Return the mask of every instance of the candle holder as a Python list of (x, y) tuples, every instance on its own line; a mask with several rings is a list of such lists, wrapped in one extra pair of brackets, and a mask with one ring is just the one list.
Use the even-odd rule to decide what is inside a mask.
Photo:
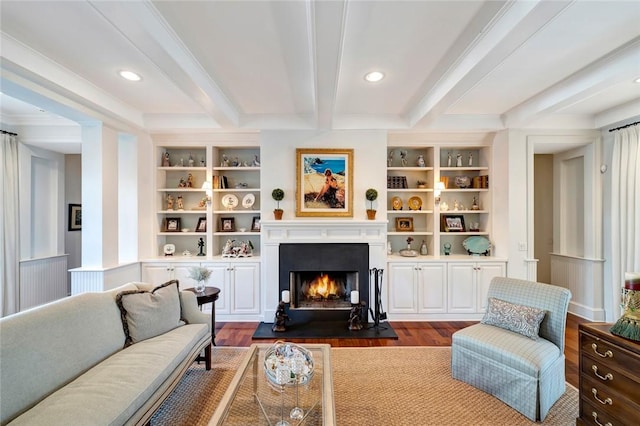
[(366, 311), (365, 303), (366, 302), (362, 301), (357, 304), (353, 304), (350, 312), (349, 323), (349, 330), (355, 331), (363, 329), (362, 315), (363, 311)]
[(285, 322), (290, 319), (286, 313), (285, 306), (285, 301), (280, 301), (276, 310), (274, 321), (274, 323), (272, 327), (272, 331), (277, 332), (282, 332), (286, 331), (286, 327)]

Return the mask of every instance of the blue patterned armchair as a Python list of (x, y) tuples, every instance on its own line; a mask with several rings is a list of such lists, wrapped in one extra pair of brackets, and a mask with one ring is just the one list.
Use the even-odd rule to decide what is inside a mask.
[(452, 376), (498, 398), (533, 421), (543, 421), (552, 406), (565, 391), (565, 359), (564, 352), (566, 316), (571, 293), (567, 289), (551, 285), (504, 277), (497, 277), (492, 280), (488, 293), (488, 298), (539, 309), (544, 311), (544, 316), (539, 326), (539, 339), (531, 338), (510, 330), (481, 322), (454, 333), (452, 337), (451, 364)]

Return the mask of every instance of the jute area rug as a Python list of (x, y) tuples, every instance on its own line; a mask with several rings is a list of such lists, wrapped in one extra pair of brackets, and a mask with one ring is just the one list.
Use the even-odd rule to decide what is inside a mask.
[[(335, 404), (337, 424), (341, 426), (382, 425), (535, 425), (574, 425), (578, 412), (578, 390), (567, 384), (567, 391), (553, 407), (543, 423), (534, 423), (497, 399), (464, 383), (452, 379), (450, 375), (450, 347), (376, 347), (372, 348), (332, 348), (332, 360)], [(206, 371), (203, 364), (194, 364), (174, 391), (152, 418), (151, 425), (206, 425), (214, 412), (247, 349), (243, 348), (215, 347), (213, 351), (213, 365), (211, 371)]]

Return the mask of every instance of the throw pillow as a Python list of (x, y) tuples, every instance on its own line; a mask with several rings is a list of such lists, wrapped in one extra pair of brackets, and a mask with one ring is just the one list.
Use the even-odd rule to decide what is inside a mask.
[(121, 317), (126, 338), (124, 347), (165, 333), (179, 326), (181, 317), (181, 308), (179, 296), (179, 284), (177, 280), (172, 280), (150, 291), (137, 290), (121, 292), (116, 296), (116, 301), (121, 313)]
[(487, 310), (481, 322), (481, 323), (500, 327), (523, 335), (534, 340), (538, 340), (538, 336), (540, 325), (543, 320), (545, 315), (545, 311), (537, 308), (512, 303), (496, 298), (489, 298)]

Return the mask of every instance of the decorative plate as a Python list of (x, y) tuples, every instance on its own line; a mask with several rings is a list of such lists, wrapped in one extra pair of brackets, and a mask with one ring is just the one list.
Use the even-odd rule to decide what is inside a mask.
[(228, 194), (224, 196), (223, 197), (221, 201), (223, 206), (228, 209), (230, 210), (238, 206), (239, 201), (237, 197), (233, 194)]
[(464, 247), (470, 255), (483, 255), (488, 256), (491, 248), (491, 243), (486, 237), (480, 236), (471, 236), (463, 241), (463, 245)]
[(397, 196), (396, 196), (392, 198), (392, 206), (393, 210), (402, 210), (403, 204), (401, 198)]
[(420, 197), (414, 196), (415, 197), (411, 197), (408, 201), (409, 208), (412, 210), (421, 210), (422, 203), (422, 199)]
[(173, 244), (165, 244), (163, 247), (163, 251), (166, 257), (167, 256), (172, 256), (175, 252), (175, 245)]
[(246, 194), (243, 198), (242, 203), (243, 207), (249, 209), (247, 208), (251, 208), (254, 204), (255, 202), (255, 198), (254, 194)]

